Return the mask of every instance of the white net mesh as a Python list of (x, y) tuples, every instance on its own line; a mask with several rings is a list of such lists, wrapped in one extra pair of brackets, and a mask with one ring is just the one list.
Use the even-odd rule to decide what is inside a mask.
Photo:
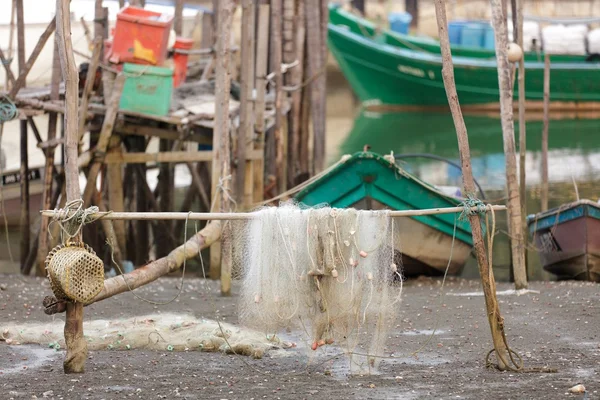
[(361, 369), (375, 367), (383, 354), (385, 340), (394, 320), (401, 292), (401, 278), (393, 261), (395, 236), (392, 219), (387, 211), (360, 211), (353, 209), (314, 208), (304, 209), (292, 203), (285, 203), (278, 207), (264, 208), (256, 212), (256, 218), (247, 222), (234, 222), (234, 255), (242, 284), (240, 296), (240, 319), (243, 324), (272, 334), (284, 329), (299, 329), (308, 346), (314, 350), (325, 344), (337, 343), (350, 356), (353, 364)]

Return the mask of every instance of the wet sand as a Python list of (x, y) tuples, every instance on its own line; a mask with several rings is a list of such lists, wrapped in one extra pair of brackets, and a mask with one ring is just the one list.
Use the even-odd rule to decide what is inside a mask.
[[(500, 307), (504, 317), (509, 344), (524, 357), (526, 367), (555, 367), (558, 373), (524, 373), (502, 372), (485, 368), (484, 357), (492, 345), (479, 281), (455, 280), (446, 283), (440, 309), (440, 281), (424, 279), (409, 282), (405, 285), (396, 328), (388, 339), (387, 352), (398, 358), (383, 360), (378, 375), (347, 376), (343, 357), (327, 360), (340, 352), (335, 346), (320, 347), (311, 365), (307, 367), (306, 351), (299, 342), (298, 348), (273, 352), (258, 360), (240, 356), (201, 352), (121, 351), (110, 350), (90, 352), (84, 375), (64, 375), (62, 369), (63, 351), (55, 351), (43, 346), (13, 346), (0, 342), (0, 395), (2, 399), (43, 397), (61, 399), (181, 398), (192, 399), (304, 399), (317, 398), (340, 399), (447, 399), (451, 398), (470, 399), (596, 399), (600, 397), (600, 321), (598, 317), (600, 293), (596, 284), (577, 282), (534, 282), (529, 288), (540, 292), (521, 295), (499, 295)], [(141, 302), (129, 293), (86, 307), (85, 319), (123, 318), (161, 312), (179, 312), (212, 319), (219, 315), (228, 322), (237, 323), (236, 295), (226, 298), (218, 296), (218, 283), (189, 278), (185, 281), (183, 294), (176, 302), (160, 307)], [(40, 308), (42, 297), (50, 292), (45, 279), (0, 275), (0, 333), (7, 322), (50, 321)], [(156, 282), (139, 290), (139, 295), (156, 300), (167, 300), (177, 292), (178, 278), (162, 278)], [(437, 321), (439, 325), (436, 333), (427, 346), (415, 357), (409, 355), (426, 342)], [(588, 394), (567, 394), (568, 388), (580, 383), (586, 386)], [(513, 289), (511, 285), (500, 283), (497, 292)]]

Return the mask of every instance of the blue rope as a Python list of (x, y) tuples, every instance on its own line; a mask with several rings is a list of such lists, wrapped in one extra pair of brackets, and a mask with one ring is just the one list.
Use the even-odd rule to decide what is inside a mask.
[(18, 114), (18, 110), (16, 106), (7, 96), (3, 95), (0, 99), (0, 123), (8, 122), (15, 119)]
[[(463, 210), (459, 216), (459, 220), (463, 221), (468, 219), (468, 217), (478, 214), (480, 215), (484, 215), (486, 211), (486, 205), (482, 201), (478, 199), (472, 194), (468, 194), (466, 199), (459, 205), (463, 207)], [(474, 206), (477, 209), (473, 210)]]

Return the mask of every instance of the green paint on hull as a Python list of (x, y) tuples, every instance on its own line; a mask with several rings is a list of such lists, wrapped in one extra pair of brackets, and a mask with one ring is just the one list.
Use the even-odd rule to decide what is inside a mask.
[[(372, 25), (366, 21), (355, 18), (346, 22), (340, 21), (340, 13), (332, 9), (329, 27), (328, 44), (342, 71), (360, 100), (367, 103), (397, 105), (447, 106), (447, 99), (442, 76), (442, 63), (438, 45), (431, 41), (429, 51), (422, 50), (423, 44), (417, 47), (405, 40), (403, 46), (390, 39), (393, 35), (372, 36)], [(455, 79), (459, 100), (462, 105), (470, 105), (494, 103), (499, 102), (498, 75), (494, 52), (464, 49), (456, 50), (453, 58)], [(569, 102), (600, 102), (600, 62), (586, 62), (584, 57), (553, 57), (550, 92), (552, 101)], [(543, 101), (543, 61), (526, 61), (526, 100)], [(362, 24), (363, 29), (351, 28)], [(473, 52), (482, 54), (474, 56)]]
[[(316, 206), (320, 204), (326, 204), (336, 208), (347, 208), (368, 197), (394, 210), (407, 210), (452, 207), (460, 205), (460, 200), (446, 195), (440, 192), (434, 187), (420, 180), (379, 155), (369, 152), (359, 152), (344, 161), (318, 180), (308, 186), (295, 196), (296, 200), (307, 206)], [(420, 216), (410, 217), (424, 224), (447, 235), (452, 237), (456, 214), (439, 214), (438, 215)], [(468, 221), (457, 221), (456, 238), (470, 246), (473, 244), (470, 225)]]

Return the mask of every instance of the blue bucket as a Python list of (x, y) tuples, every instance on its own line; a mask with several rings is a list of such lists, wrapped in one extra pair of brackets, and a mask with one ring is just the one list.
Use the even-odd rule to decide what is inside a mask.
[(394, 32), (402, 34), (408, 34), (410, 25), (412, 20), (412, 15), (405, 12), (399, 13), (390, 13), (388, 20), (390, 25), (390, 29)]
[(484, 43), (484, 39), (485, 31), (486, 24), (477, 22), (472, 22), (467, 24), (463, 27), (461, 40), (460, 43), (462, 46), (476, 48), (482, 48)]
[(448, 25), (448, 31), (450, 44), (455, 45), (459, 45), (461, 42), (462, 32), (465, 25), (469, 21), (462, 21), (456, 20), (458, 21), (451, 21)]
[(488, 25), (485, 29), (483, 43), (483, 47), (486, 49), (490, 50), (494, 50), (495, 48), (495, 41), (494, 30), (492, 26)]

